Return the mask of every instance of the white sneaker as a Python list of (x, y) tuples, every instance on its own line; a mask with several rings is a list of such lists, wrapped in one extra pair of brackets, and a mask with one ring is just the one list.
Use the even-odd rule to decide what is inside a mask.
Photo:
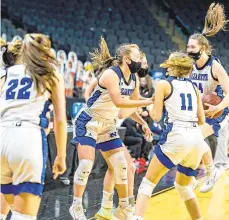
[(113, 209), (111, 208), (107, 208), (101, 207), (99, 211), (96, 213), (95, 218), (98, 219), (104, 219), (111, 220), (113, 215)]
[(86, 211), (84, 210), (82, 205), (72, 205), (69, 209), (70, 215), (72, 216), (73, 220), (87, 220), (87, 219), (84, 213)]
[(128, 205), (127, 207), (123, 208), (122, 209), (119, 205), (114, 211), (112, 220), (131, 220), (133, 217), (133, 210), (132, 206)]
[(214, 171), (208, 172), (207, 171), (207, 175), (206, 178), (203, 183), (203, 184), (200, 189), (200, 192), (205, 193), (211, 190), (214, 186), (214, 185), (217, 181), (222, 173), (222, 170), (215, 167), (213, 170)]
[(198, 184), (198, 182), (194, 176), (191, 180), (190, 184), (189, 184), (193, 191), (194, 190), (198, 187), (199, 182)]

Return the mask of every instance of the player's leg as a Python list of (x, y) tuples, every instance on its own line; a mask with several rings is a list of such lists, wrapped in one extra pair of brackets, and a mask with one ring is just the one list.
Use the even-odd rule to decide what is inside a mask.
[(215, 165), (218, 167), (223, 166), (224, 169), (228, 169), (229, 167), (229, 159), (227, 155), (228, 142), (229, 138), (229, 128), (228, 124), (225, 126), (219, 131), (218, 144), (215, 157), (214, 160)]
[[(148, 201), (152, 195), (152, 193), (157, 184), (161, 178), (163, 176), (168, 172), (169, 168), (168, 168), (164, 165), (161, 163), (160, 159), (158, 159), (157, 155), (154, 155), (150, 163), (146, 174), (142, 181), (140, 186), (139, 187), (138, 192), (134, 217), (133, 219), (138, 220), (142, 220), (147, 206)], [(168, 160), (170, 159), (166, 158), (164, 159)]]
[(184, 174), (180, 172), (177, 172), (175, 184), (176, 191), (177, 190), (185, 204), (188, 211), (192, 219), (193, 220), (200, 220), (201, 218), (201, 214), (199, 204), (195, 194), (189, 184), (191, 184), (190, 183), (192, 176), (187, 176)]
[[(97, 218), (103, 218), (110, 219), (112, 218), (113, 198), (114, 184), (115, 186), (114, 177), (114, 170), (111, 165), (109, 165), (104, 180), (103, 197), (102, 201), (101, 208), (96, 215)], [(127, 161), (127, 169), (128, 187), (128, 191), (129, 203), (134, 209), (135, 201), (133, 192), (134, 184), (135, 167), (131, 156), (129, 152), (125, 146), (123, 145), (124, 154)], [(109, 163), (108, 159), (107, 161), (106, 160), (107, 164)]]
[[(207, 192), (211, 190), (218, 179), (219, 179), (221, 172), (219, 169), (214, 166), (214, 164), (211, 150), (209, 146), (207, 152), (203, 155), (202, 159), (203, 163), (205, 166), (207, 171), (207, 175), (200, 189), (201, 192)], [(210, 125), (207, 123), (203, 124), (205, 125), (200, 126), (201, 131), (203, 135), (205, 138), (215, 133), (214, 126), (215, 125)]]
[(74, 182), (73, 187), (74, 195), (73, 202), (69, 210), (70, 213), (73, 219), (82, 219), (82, 220), (86, 219), (83, 208), (82, 204), (82, 200), (83, 194), (85, 190), (87, 182), (93, 166), (95, 155), (96, 140), (96, 136), (95, 127), (98, 127), (98, 123), (94, 120), (85, 112), (79, 112), (76, 120), (74, 124), (75, 125), (74, 132), (74, 137), (71, 143), (77, 146), (77, 151), (78, 155), (79, 163), (74, 175)]
[(47, 158), (48, 154), (48, 147), (47, 138), (45, 132), (39, 128), (29, 127), (23, 127), (23, 123), (22, 126), (18, 127), (12, 128), (12, 135), (17, 133), (17, 141), (12, 140), (10, 145), (8, 161), (13, 173), (13, 178), (12, 176), (13, 184), (14, 202), (12, 215), (11, 220), (17, 220), (36, 219), (39, 209), (41, 200), (41, 196), (43, 192)]
[(1, 193), (0, 197), (1, 205), (0, 220), (5, 220), (10, 211), (11, 207), (12, 204), (13, 206), (14, 200), (14, 195), (12, 194), (5, 194), (5, 195)]

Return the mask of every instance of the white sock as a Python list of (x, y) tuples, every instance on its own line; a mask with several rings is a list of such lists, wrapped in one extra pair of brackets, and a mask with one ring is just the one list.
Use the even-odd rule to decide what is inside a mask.
[(73, 204), (76, 205), (82, 205), (82, 197), (74, 197), (73, 200)]
[(0, 214), (0, 220), (5, 220), (7, 217), (7, 215)]
[(103, 192), (102, 207), (105, 208), (109, 209), (113, 208), (113, 192), (111, 193), (112, 192), (103, 191)]
[(129, 198), (127, 197), (125, 198), (119, 198), (119, 204), (121, 208), (124, 208), (128, 206), (129, 204)]
[(207, 172), (211, 172), (210, 173), (215, 169), (215, 167), (213, 163), (209, 165), (205, 165), (206, 167)]
[(35, 220), (38, 218), (36, 216), (32, 216), (23, 214), (16, 212), (14, 212), (13, 210), (12, 215), (10, 219), (11, 220)]
[(136, 205), (135, 204), (135, 197), (133, 196), (129, 196), (129, 204), (132, 206)]
[(143, 217), (139, 216), (135, 216), (131, 219), (134, 220), (143, 220)]

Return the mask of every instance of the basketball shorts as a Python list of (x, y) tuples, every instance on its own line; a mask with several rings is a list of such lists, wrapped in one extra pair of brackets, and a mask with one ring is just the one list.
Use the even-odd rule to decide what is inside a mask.
[(87, 112), (82, 109), (77, 115), (74, 121), (73, 136), (71, 143), (75, 145), (75, 144), (79, 143), (82, 145), (87, 145), (103, 151), (107, 151), (118, 148), (122, 147), (122, 141), (119, 136), (116, 126), (116, 121), (114, 120), (110, 120), (100, 119), (90, 116)]
[(205, 141), (200, 129), (196, 123), (189, 123), (184, 126), (176, 125), (169, 123), (164, 130), (158, 145), (155, 148), (155, 153), (157, 157), (162, 164), (169, 169), (177, 165), (178, 171), (188, 176), (194, 176), (196, 172), (195, 171), (199, 165), (202, 158), (203, 154), (207, 152), (208, 148), (209, 148)]
[(1, 143), (0, 147), (1, 157), (1, 176), (0, 180), (1, 188), (1, 192), (4, 194), (12, 194), (17, 195), (21, 193), (28, 193), (36, 195), (41, 197), (43, 190), (45, 177), (46, 165), (47, 160), (48, 156), (48, 147), (47, 138), (45, 132), (38, 126), (33, 125), (27, 122), (9, 122), (7, 123), (1, 123), (0, 128), (0, 137)]
[(207, 123), (212, 126), (212, 127), (214, 131), (214, 134), (217, 138), (219, 134), (218, 134), (221, 129), (225, 127), (228, 123), (229, 117), (229, 108), (225, 108), (223, 113), (220, 117), (216, 118), (206, 118), (206, 123)]

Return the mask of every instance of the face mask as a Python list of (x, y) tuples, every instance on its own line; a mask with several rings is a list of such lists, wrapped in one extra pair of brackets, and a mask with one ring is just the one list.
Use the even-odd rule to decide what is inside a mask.
[(131, 73), (137, 73), (141, 67), (141, 62), (136, 62), (130, 59), (131, 61), (131, 63), (129, 64), (127, 64)]
[(141, 69), (137, 72), (139, 77), (141, 78), (146, 76), (148, 73), (148, 68), (144, 69), (145, 68), (139, 68)]
[(201, 55), (200, 50), (198, 50), (200, 51), (195, 53), (193, 52), (189, 52), (188, 55), (196, 61), (199, 60)]

